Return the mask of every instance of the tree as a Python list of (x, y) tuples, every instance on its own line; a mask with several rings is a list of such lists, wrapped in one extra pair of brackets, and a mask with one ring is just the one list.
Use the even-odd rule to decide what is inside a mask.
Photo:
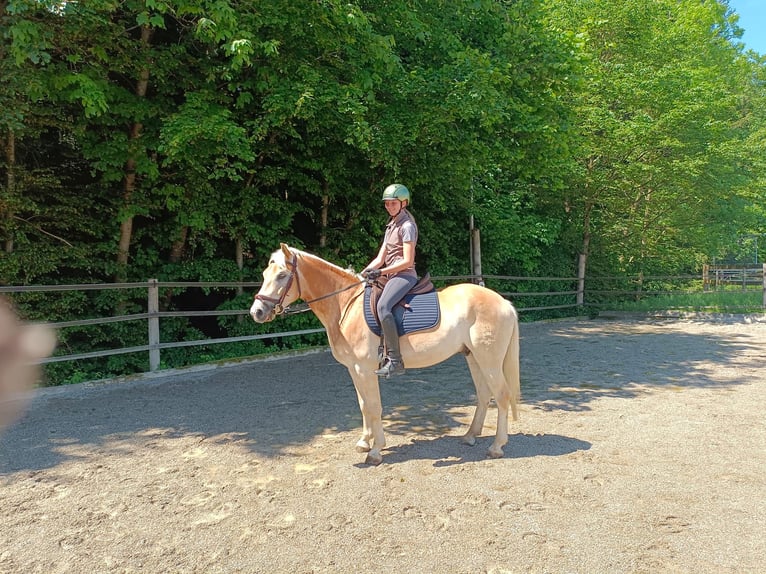
[(704, 251), (702, 230), (714, 225), (719, 229), (732, 224), (731, 211), (726, 218), (721, 206), (735, 207), (731, 201), (743, 181), (736, 173), (734, 149), (744, 136), (737, 128), (743, 114), (737, 98), (742, 85), (741, 55), (730, 41), (738, 32), (725, 7), (716, 2), (656, 2), (649, 4), (637, 0), (622, 3), (562, 2), (549, 7), (555, 21), (584, 38), (583, 48), (587, 63), (584, 89), (574, 101), (580, 121), (579, 172), (564, 200), (580, 235), (580, 277), (584, 277), (587, 260), (595, 254), (594, 266), (635, 273), (681, 270), (697, 264)]
[(509, 228), (518, 240), (509, 248), (496, 241), (497, 256), (488, 258), (489, 272), (507, 267), (513, 261), (534, 259), (539, 230), (514, 224), (525, 216), (514, 209), (526, 201), (518, 201), (518, 193), (545, 184), (556, 185), (558, 167), (567, 160), (566, 139), (567, 111), (562, 97), (569, 89), (571, 62), (566, 43), (548, 33), (538, 2), (452, 2), (427, 1), (415, 2), (374, 2), (364, 7), (375, 15), (376, 29), (393, 37), (402, 72), (386, 83), (387, 90), (380, 95), (369, 159), (384, 174), (407, 183), (414, 192), (413, 210), (419, 215), (419, 205), (426, 208), (419, 220), (430, 265), (437, 273), (468, 272), (468, 220), (473, 212), (496, 237), (506, 239)]
[(93, 239), (92, 226), (82, 226), (83, 216), (97, 211), (87, 197), (74, 198), (71, 189), (87, 180), (87, 168), (81, 160), (75, 134), (70, 130), (72, 108), (67, 104), (76, 99), (88, 112), (103, 108), (103, 102), (65, 70), (56, 66), (58, 38), (65, 35), (62, 5), (26, 0), (0, 2), (0, 69), (3, 79), (0, 89), (0, 139), (3, 143), (4, 175), (0, 190), (0, 233), (3, 237), (5, 255), (0, 262), (0, 274), (4, 281), (32, 282), (41, 277), (70, 266), (81, 266), (91, 250), (82, 243)]

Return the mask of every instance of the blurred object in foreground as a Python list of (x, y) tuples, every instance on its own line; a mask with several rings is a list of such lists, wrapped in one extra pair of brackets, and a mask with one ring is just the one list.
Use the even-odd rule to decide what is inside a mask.
[(51, 354), (56, 344), (55, 333), (51, 328), (40, 324), (25, 324), (20, 321), (6, 299), (0, 298), (0, 430), (18, 417), (29, 399), (40, 372), (38, 361)]

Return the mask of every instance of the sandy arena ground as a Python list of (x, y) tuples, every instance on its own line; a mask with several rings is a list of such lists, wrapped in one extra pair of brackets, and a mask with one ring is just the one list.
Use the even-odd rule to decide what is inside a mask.
[(503, 460), (485, 459), (496, 416), (490, 409), (484, 436), (474, 448), (459, 443), (472, 414), (473, 387), (463, 357), (382, 383), (388, 444), (382, 466), (368, 467), (354, 448), (362, 421), (350, 377), (328, 352), (129, 380), (40, 390), (21, 420), (0, 434), (0, 572), (5, 573), (439, 573), (752, 573), (766, 571), (766, 426), (764, 422), (766, 322), (737, 317), (724, 321), (599, 319), (522, 324), (522, 406)]

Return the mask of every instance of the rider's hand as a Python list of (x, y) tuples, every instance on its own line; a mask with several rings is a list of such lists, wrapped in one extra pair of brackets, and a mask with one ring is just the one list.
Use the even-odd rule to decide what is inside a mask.
[(366, 269), (362, 271), (361, 275), (365, 278), (369, 280), (374, 280), (380, 277), (381, 273), (380, 269)]

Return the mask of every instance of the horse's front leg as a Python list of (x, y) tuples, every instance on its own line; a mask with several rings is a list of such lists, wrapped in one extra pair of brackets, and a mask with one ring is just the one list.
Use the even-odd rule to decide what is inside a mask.
[(372, 447), (373, 435), (371, 427), (362, 407), (364, 401), (357, 390), (357, 395), (358, 401), (362, 415), (362, 436), (356, 444), (356, 451), (366, 453), (370, 451)]
[(361, 372), (361, 369), (349, 369), (356, 389), (363, 423), (362, 436), (355, 446), (358, 452), (367, 452), (366, 463), (376, 465), (382, 462), (382, 449), (386, 446), (382, 423), (382, 405), (377, 376), (371, 373)]

